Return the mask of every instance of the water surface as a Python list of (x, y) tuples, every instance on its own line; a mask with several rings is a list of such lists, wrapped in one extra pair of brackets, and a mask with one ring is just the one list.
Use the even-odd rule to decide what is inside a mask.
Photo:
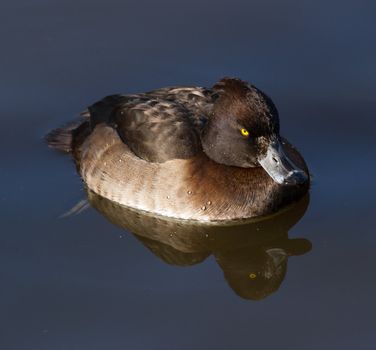
[[(371, 1), (202, 1), (194, 0), (180, 4), (174, 1), (110, 1), (4, 0), (2, 4), (0, 69), (1, 73), (0, 137), (1, 167), (0, 275), (2, 283), (0, 303), (0, 348), (5, 349), (210, 349), (248, 348), (267, 349), (373, 349), (375, 345), (376, 282), (374, 278), (376, 238), (374, 233), (376, 152), (375, 85), (376, 81), (375, 3)], [(259, 298), (248, 298), (231, 285), (226, 263), (230, 261), (235, 271), (273, 256), (263, 255), (271, 246), (240, 241), (244, 250), (232, 255), (212, 246), (179, 255), (149, 237), (136, 236), (115, 225), (93, 208), (67, 218), (59, 217), (87, 196), (70, 159), (48, 149), (41, 139), (47, 131), (72, 119), (88, 105), (110, 93), (143, 91), (166, 85), (211, 85), (224, 75), (238, 76), (251, 82), (269, 94), (279, 108), (282, 132), (303, 154), (314, 176), (309, 205), (306, 212), (273, 247), (291, 251), (281, 280)], [(295, 240), (306, 245), (297, 248), (289, 242)]]

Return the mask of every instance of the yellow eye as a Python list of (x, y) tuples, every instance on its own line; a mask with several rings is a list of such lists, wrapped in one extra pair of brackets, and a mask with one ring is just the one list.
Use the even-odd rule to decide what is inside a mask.
[(254, 279), (258, 276), (254, 273), (250, 273), (249, 276), (250, 279)]
[(247, 130), (243, 128), (241, 130), (241, 134), (244, 136), (249, 136), (249, 134), (248, 130)]

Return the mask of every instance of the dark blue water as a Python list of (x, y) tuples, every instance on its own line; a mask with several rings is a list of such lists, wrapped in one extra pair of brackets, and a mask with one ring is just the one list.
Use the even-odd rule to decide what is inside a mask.
[[(9, 350), (32, 349), (227, 349), (231, 348), (280, 349), (374, 349), (376, 338), (375, 226), (376, 76), (375, 1), (198, 1), (180, 2), (172, 1), (2, 0), (0, 13), (1, 71), (0, 138), (0, 206), (0, 348)], [(283, 282), (259, 301), (242, 298), (231, 287), (220, 264), (226, 256), (213, 245), (193, 258), (198, 262), (185, 267), (165, 262), (156, 252), (165, 247), (138, 238), (114, 225), (92, 208), (74, 216), (58, 218), (87, 195), (70, 159), (48, 149), (41, 138), (50, 129), (70, 120), (88, 105), (108, 94), (119, 92), (137, 92), (170, 85), (211, 85), (224, 75), (240, 77), (253, 83), (272, 97), (280, 112), (282, 132), (303, 154), (314, 176), (310, 204), (304, 216), (289, 231), (289, 239), (301, 238), (312, 243), (312, 250), (289, 258)], [(164, 258), (174, 256), (168, 249)]]

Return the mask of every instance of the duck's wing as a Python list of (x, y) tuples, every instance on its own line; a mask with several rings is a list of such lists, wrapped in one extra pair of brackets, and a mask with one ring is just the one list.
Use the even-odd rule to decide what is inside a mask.
[(123, 108), (147, 101), (149, 98), (138, 95), (129, 95), (116, 94), (107, 96), (90, 106), (89, 106), (87, 110), (82, 112), (80, 116), (89, 117), (90, 119), (90, 123), (92, 130), (97, 124), (104, 123), (109, 124), (113, 123), (113, 118), (115, 114), (119, 108)]
[(117, 95), (109, 96), (90, 107), (89, 108), (91, 125), (93, 129), (98, 123), (105, 123), (110, 125), (116, 129), (123, 142), (139, 157), (150, 162), (163, 162), (174, 159), (185, 159), (190, 158), (202, 149), (199, 136), (199, 118), (195, 118), (194, 113), (178, 102), (162, 99), (142, 94), (143, 95)]

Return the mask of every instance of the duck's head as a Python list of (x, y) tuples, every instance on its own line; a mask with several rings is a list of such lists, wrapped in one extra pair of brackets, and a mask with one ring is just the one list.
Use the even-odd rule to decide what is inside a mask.
[(262, 166), (272, 179), (279, 184), (294, 185), (305, 183), (308, 179), (306, 172), (295, 165), (284, 152), (281, 138), (279, 134), (279, 119), (277, 110), (270, 98), (255, 87), (239, 79), (225, 78), (214, 85), (213, 89), (217, 97), (213, 106), (213, 112), (204, 128), (201, 136), (204, 152), (215, 162), (229, 166), (248, 168)]

